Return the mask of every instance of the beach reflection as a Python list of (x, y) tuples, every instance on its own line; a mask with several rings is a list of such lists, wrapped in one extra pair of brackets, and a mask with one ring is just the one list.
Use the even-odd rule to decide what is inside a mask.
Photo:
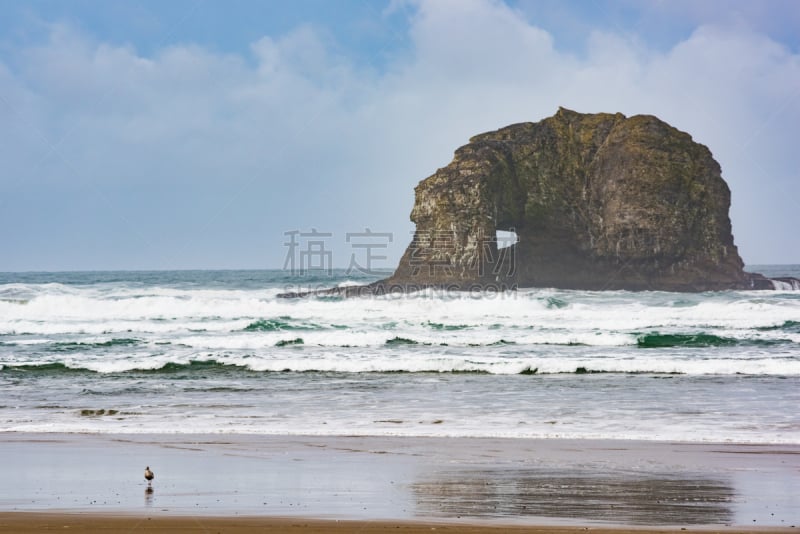
[(663, 474), (577, 472), (571, 469), (567, 472), (551, 470), (495, 470), (443, 472), (413, 485), (418, 515), (442, 517), (510, 518), (528, 516), (604, 521), (616, 523), (659, 525), (714, 524), (726, 524), (733, 519), (732, 502), (736, 493), (727, 481), (700, 476), (693, 478)]
[(151, 485), (145, 488), (145, 506), (148, 507), (152, 506), (153, 502), (154, 491)]

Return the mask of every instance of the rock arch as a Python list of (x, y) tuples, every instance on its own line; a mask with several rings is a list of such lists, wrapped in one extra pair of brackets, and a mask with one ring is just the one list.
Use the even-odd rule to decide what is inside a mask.
[[(474, 137), (455, 152), (454, 161), (417, 185), (411, 219), (417, 224), (414, 237), (388, 284), (416, 286), (442, 286), (462, 288), (499, 284), (503, 286), (692, 291), (750, 287), (751, 283), (733, 241), (729, 216), (730, 192), (708, 148), (693, 141), (691, 136), (652, 116), (642, 115), (628, 118), (621, 114), (582, 114), (562, 108), (553, 116), (537, 123), (520, 123)], [(496, 231), (513, 228), (519, 240), (503, 255), (497, 245)]]

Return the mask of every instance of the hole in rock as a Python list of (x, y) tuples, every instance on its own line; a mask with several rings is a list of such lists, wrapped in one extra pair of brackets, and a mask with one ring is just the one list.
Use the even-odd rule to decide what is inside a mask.
[(518, 241), (518, 236), (514, 230), (496, 230), (496, 234), (497, 248), (501, 249), (509, 247), (517, 243)]

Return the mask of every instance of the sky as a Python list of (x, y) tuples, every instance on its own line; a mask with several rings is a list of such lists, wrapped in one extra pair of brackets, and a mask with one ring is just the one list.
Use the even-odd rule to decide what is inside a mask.
[(800, 31), (800, 3), (793, 0), (655, 0), (579, 1), (545, 0), (299, 0), (295, 1), (139, 0), (6, 0), (0, 4), (0, 271), (125, 270), (275, 268), (302, 266), (298, 252), (321, 246), (334, 267), (393, 268), (410, 240), (414, 185), (451, 161), (454, 150), (475, 134), (553, 115), (560, 105), (577, 111), (656, 115), (711, 148), (732, 191), (731, 216), (735, 241), (746, 264), (800, 263)]

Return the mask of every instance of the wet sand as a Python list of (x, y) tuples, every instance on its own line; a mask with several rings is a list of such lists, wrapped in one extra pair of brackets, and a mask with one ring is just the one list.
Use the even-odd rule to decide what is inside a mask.
[[(584, 534), (589, 530), (596, 534), (640, 534), (647, 532), (686, 534), (691, 529), (681, 528), (666, 528), (656, 529), (561, 527), (459, 524), (439, 522), (399, 522), (377, 521), (311, 520), (299, 518), (240, 517), (236, 518), (218, 517), (184, 517), (178, 516), (148, 517), (60, 514), (0, 513), (0, 530), (22, 534), (56, 530), (72, 532), (167, 532), (171, 534), (219, 532), (241, 534), (260, 532), (284, 532), (301, 534), (338, 533), (381, 534), (385, 533), (418, 534), (435, 532), (473, 534), (492, 534), (504, 532), (540, 534)], [(727, 534), (784, 532), (784, 528), (734, 529), (727, 528), (694, 530), (703, 533), (723, 532)]]
[[(767, 528), (798, 532), (800, 525), (800, 445), (693, 444), (625, 441), (207, 435), (77, 435), (0, 433), (0, 450), (6, 483), (0, 486), (0, 531), (31, 532), (70, 526), (70, 531), (141, 530), (250, 532), (255, 530), (313, 532), (453, 531), (480, 532), (516, 527), (531, 531), (598, 529), (692, 529), (738, 531)], [(142, 477), (146, 464), (156, 473), (151, 488)]]

